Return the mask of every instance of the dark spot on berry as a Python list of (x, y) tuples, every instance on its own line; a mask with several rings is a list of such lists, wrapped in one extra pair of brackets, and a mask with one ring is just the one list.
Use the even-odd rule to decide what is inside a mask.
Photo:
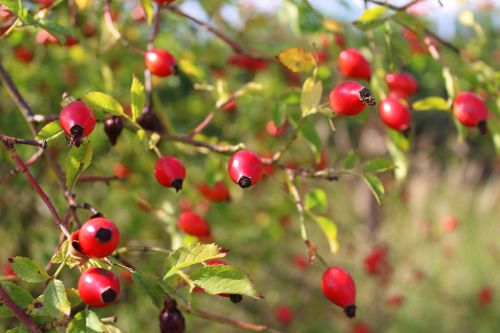
[(250, 178), (246, 176), (242, 176), (238, 181), (238, 185), (242, 188), (247, 188), (251, 186), (252, 184), (251, 180)]
[(481, 134), (483, 134), (483, 135), (487, 133), (488, 132), (488, 128), (487, 123), (484, 119), (483, 121), (480, 121), (477, 126)]
[(369, 89), (365, 87), (359, 91), (360, 100), (365, 104), (371, 105), (372, 106), (376, 105), (375, 99), (374, 98), (371, 93)]
[(182, 189), (183, 181), (182, 179), (174, 179), (171, 184), (172, 187), (176, 189), (176, 193), (177, 192)]
[(96, 238), (98, 239), (100, 243), (105, 243), (111, 240), (112, 236), (112, 231), (106, 228), (98, 228), (100, 229), (96, 232), (95, 237)]
[(232, 303), (236, 303), (234, 304), (241, 302), (243, 300), (243, 296), (238, 294), (230, 294), (229, 297)]
[(108, 303), (112, 302), (116, 299), (117, 295), (117, 294), (114, 289), (110, 288), (108, 288), (108, 289), (101, 293), (101, 298), (104, 303)]
[(356, 306), (354, 305), (349, 305), (344, 308), (344, 311), (347, 316), (347, 317), (352, 318), (356, 317), (355, 316), (356, 310)]

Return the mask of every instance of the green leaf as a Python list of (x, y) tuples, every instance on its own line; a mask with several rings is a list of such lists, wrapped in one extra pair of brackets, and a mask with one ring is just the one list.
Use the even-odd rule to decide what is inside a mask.
[(145, 102), (145, 90), (144, 86), (138, 78), (134, 74), (131, 89), (131, 102), (132, 120), (135, 122), (137, 118), (141, 115)]
[(403, 180), (407, 177), (409, 165), (409, 159), (405, 152), (400, 149), (392, 140), (387, 143), (388, 150), (393, 160), (396, 167), (395, 172), (395, 177), (399, 180)]
[(153, 7), (153, 1), (151, 0), (141, 0), (141, 5), (143, 8), (146, 15), (148, 24), (150, 25), (152, 24), (154, 12)]
[(299, 131), (302, 136), (310, 143), (310, 146), (313, 152), (316, 156), (317, 158), (320, 154), (321, 146), (321, 142), (320, 138), (317, 133), (315, 126), (310, 122), (305, 121), (301, 127)]
[(87, 140), (79, 147), (71, 146), (66, 159), (66, 185), (69, 191), (73, 191), (72, 190), (79, 176), (83, 171), (87, 169), (91, 162), (93, 153), (93, 150), (91, 142)]
[(388, 135), (392, 143), (394, 143), (397, 148), (403, 152), (407, 152), (408, 151), (410, 147), (410, 143), (408, 138), (403, 135), (400, 131), (390, 130), (388, 130)]
[(359, 157), (355, 151), (351, 150), (346, 156), (343, 161), (343, 165), (345, 169), (352, 169), (356, 167), (359, 163), (360, 162), (360, 158)]
[(382, 204), (382, 200), (384, 193), (384, 188), (381, 182), (378, 177), (372, 174), (363, 174), (362, 177), (365, 182), (366, 182), (373, 194), (379, 204)]
[(11, 267), (19, 278), (27, 282), (34, 283), (38, 283), (43, 282), (49, 278), (49, 275), (45, 271), (41, 264), (31, 259), (24, 257), (18, 257), (13, 258), (13, 262), (11, 263)]
[(62, 45), (66, 45), (66, 37), (71, 35), (70, 31), (64, 27), (56, 23), (47, 21), (43, 21), (45, 22), (39, 22), (39, 26), (44, 29), (56, 38)]
[(497, 155), (500, 155), (500, 123), (492, 119), (488, 120), (488, 124), (493, 142), (494, 145), (496, 150)]
[(363, 170), (364, 173), (378, 173), (386, 171), (394, 168), (395, 167), (393, 161), (389, 160), (385, 158), (377, 158), (367, 162), (364, 167)]
[(386, 21), (388, 17), (388, 13), (386, 7), (381, 6), (377, 6), (365, 10), (357, 20), (353, 22), (354, 26), (361, 30), (369, 30), (374, 28), (382, 24)]
[(83, 310), (75, 315), (69, 324), (67, 328), (66, 333), (102, 333), (104, 332), (102, 323), (100, 322), (99, 318), (93, 311), (87, 310)]
[(323, 90), (323, 86), (321, 81), (315, 82), (313, 78), (309, 77), (304, 83), (302, 88), (301, 99), (301, 104), (302, 116), (305, 117), (318, 111), (318, 106), (320, 102)]
[(322, 23), (323, 21), (321, 16), (311, 7), (307, 1), (301, 1), (298, 7), (299, 13), (298, 22), (301, 32), (306, 33), (310, 33), (318, 31), (322, 28), (323, 24)]
[[(21, 308), (25, 308), (32, 303), (34, 299), (32, 295), (27, 291), (21, 287), (17, 286), (17, 285), (10, 282), (5, 281), (0, 283), (0, 284), (15, 303)], [(0, 301), (0, 317), (9, 317), (13, 316), (10, 310), (6, 307)]]
[(36, 137), (36, 140), (44, 140), (49, 141), (56, 138), (57, 137), (63, 133), (63, 131), (60, 126), (60, 124), (58, 120), (56, 120), (45, 125), (40, 131)]
[(287, 104), (283, 103), (281, 101), (279, 102), (274, 103), (272, 111), (272, 118), (273, 122), (279, 126), (279, 125), (284, 123), (286, 119), (287, 109)]
[(338, 241), (337, 238), (337, 227), (335, 223), (331, 220), (328, 218), (321, 216), (314, 216), (314, 219), (323, 232), (327, 239), (329, 244), (330, 250), (332, 253), (336, 253), (338, 251), (339, 247)]
[(11, 12), (16, 13), (17, 13), (20, 7), (18, 6), (23, 4), (21, 3), (23, 2), (16, 0), (2, 0), (2, 4), (6, 6)]
[(71, 311), (71, 306), (66, 295), (66, 290), (64, 285), (62, 281), (56, 279), (52, 279), (47, 286), (44, 292), (38, 299), (43, 305), (40, 312), (51, 317), (56, 318), (60, 317), (64, 315), (68, 316)]
[(116, 116), (126, 116), (120, 103), (110, 96), (106, 94), (99, 92), (90, 92), (83, 96), (82, 97), (83, 101), (88, 104), (92, 108), (96, 108), (101, 109), (107, 113)]
[(317, 188), (319, 189), (315, 189), (307, 194), (304, 202), (306, 211), (307, 210), (311, 210), (315, 209), (317, 211), (321, 213), (325, 213), (328, 207), (327, 195), (326, 194), (324, 190)]
[(11, 329), (5, 332), (8, 333), (30, 333), (30, 332), (26, 327), (22, 326), (18, 327)]
[(425, 27), (423, 23), (414, 15), (409, 14), (405, 11), (399, 11), (397, 12), (391, 16), (391, 19), (396, 22), (400, 25), (416, 33), (420, 38), (424, 38), (424, 29)]
[(448, 95), (449, 100), (453, 100), (457, 94), (458, 88), (458, 84), (457, 80), (453, 75), (448, 67), (443, 67), (442, 74), (445, 81), (445, 85)]
[(445, 99), (441, 97), (433, 96), (435, 97), (428, 97), (417, 101), (412, 104), (412, 108), (416, 111), (427, 111), (431, 110), (442, 111), (449, 111), (450, 107)]
[(257, 292), (254, 285), (245, 272), (233, 266), (227, 265), (212, 265), (197, 269), (191, 273), (190, 277), (196, 285), (204, 289), (205, 292), (212, 295), (222, 294), (220, 293), (246, 295), (258, 299), (264, 298)]
[(190, 244), (179, 248), (172, 252), (167, 258), (165, 264), (165, 273), (164, 280), (174, 274), (178, 270), (190, 266), (201, 263), (208, 260), (224, 257), (226, 254), (215, 244), (206, 244), (197, 243), (193, 244)]
[(163, 307), (165, 296), (165, 292), (162, 287), (160, 279), (155, 276), (148, 274), (142, 273), (135, 270), (132, 274), (132, 278), (135, 283), (146, 292), (146, 293), (151, 299), (156, 306), (160, 309)]

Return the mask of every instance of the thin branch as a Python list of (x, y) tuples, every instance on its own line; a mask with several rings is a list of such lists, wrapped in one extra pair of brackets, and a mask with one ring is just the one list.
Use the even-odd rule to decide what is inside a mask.
[(217, 109), (216, 109), (207, 114), (207, 115), (193, 130), (193, 131), (187, 136), (192, 137), (201, 132), (209, 125), (215, 116)]
[(30, 332), (35, 333), (41, 332), (41, 330), (36, 323), (32, 321), (30, 317), (14, 302), (2, 286), (0, 284), (0, 300), (5, 306), (9, 308), (12, 312), (26, 327)]
[(277, 163), (283, 156), (290, 146), (297, 138), (298, 137), (298, 133), (303, 124), (305, 120), (305, 117), (302, 117), (296, 127), (294, 128), (293, 133), (289, 140), (282, 146), (282, 148), (277, 151), (273, 156), (273, 163)]
[(231, 326), (244, 329), (251, 331), (258, 332), (262, 332), (281, 333), (281, 331), (274, 329), (264, 325), (260, 325), (232, 319), (212, 313), (205, 311), (191, 308), (184, 305), (177, 305), (183, 312), (189, 313), (202, 318), (212, 321), (217, 322)]
[[(37, 161), (38, 161), (41, 156), (43, 156), (44, 150), (45, 149), (40, 148), (37, 152), (32, 155), (24, 164), (28, 167), (32, 165)], [(9, 180), (15, 175), (22, 171), (20, 168), (16, 168), (1, 177), (0, 178), (0, 183), (5, 182)]]
[(0, 139), (5, 142), (8, 142), (14, 144), (20, 144), (29, 145), (37, 147), (44, 149), (48, 146), (45, 140), (40, 141), (31, 139), (22, 139), (0, 134)]
[(131, 252), (140, 252), (147, 253), (151, 252), (156, 253), (162, 253), (167, 254), (171, 253), (171, 250), (166, 249), (159, 247), (146, 245), (136, 244), (131, 244), (133, 245), (129, 245), (122, 247), (119, 248), (115, 251), (116, 255), (119, 255)]

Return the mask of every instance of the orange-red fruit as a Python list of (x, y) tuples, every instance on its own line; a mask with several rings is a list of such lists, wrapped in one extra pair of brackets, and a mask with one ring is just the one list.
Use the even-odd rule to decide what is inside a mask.
[(293, 320), (293, 313), (291, 309), (288, 305), (282, 305), (279, 306), (276, 310), (276, 316), (278, 320), (279, 321), (283, 324), (286, 325), (290, 324)]
[(221, 181), (215, 183), (213, 187), (208, 186), (210, 185), (205, 184), (201, 184), (198, 188), (200, 192), (204, 197), (213, 202), (220, 202), (229, 201), (230, 199), (230, 194), (229, 190), (225, 184)]
[(356, 309), (355, 303), (356, 293), (356, 286), (350, 274), (342, 268), (338, 266), (334, 266), (327, 269), (323, 274), (321, 284), (324, 295), (333, 303), (343, 308), (345, 313), (350, 318), (354, 318)]
[(16, 59), (20, 61), (25, 63), (29, 63), (33, 60), (34, 56), (34, 53), (30, 50), (27, 48), (23, 46), (17, 46), (14, 48), (14, 52)]
[(252, 57), (246, 55), (238, 54), (234, 54), (228, 60), (229, 64), (239, 68), (244, 69), (251, 72), (256, 72), (262, 70), (267, 66), (267, 62), (265, 60)]
[(336, 112), (340, 114), (350, 116), (360, 114), (365, 108), (366, 104), (375, 105), (375, 102), (369, 90), (358, 82), (354, 81), (347, 81), (336, 86), (330, 93), (329, 97), (330, 107)]
[(388, 305), (394, 307), (399, 307), (403, 304), (404, 300), (404, 298), (402, 295), (398, 294), (395, 294), (388, 297), (387, 300)]
[(466, 127), (485, 126), (485, 123), (488, 117), (488, 110), (482, 98), (476, 94), (471, 92), (461, 92), (456, 98), (454, 102), (453, 109), (454, 114), (457, 119)]
[(156, 3), (160, 5), (167, 5), (172, 3), (176, 1), (174, 0), (155, 0)]
[(443, 230), (449, 232), (453, 231), (457, 228), (459, 223), (457, 219), (455, 218), (456, 217), (450, 216), (443, 219), (441, 225)]
[(380, 274), (383, 275), (390, 271), (390, 267), (387, 258), (387, 252), (386, 248), (382, 247), (376, 247), (371, 250), (369, 254), (365, 257), (363, 262), (365, 271), (369, 274), (376, 275)]
[(350, 48), (348, 48), (339, 53), (338, 64), (340, 72), (345, 76), (356, 79), (361, 79), (370, 80), (372, 71), (369, 63), (359, 50)]
[(308, 259), (307, 256), (301, 253), (298, 253), (293, 256), (294, 265), (300, 270), (305, 270), (309, 267), (309, 263), (310, 264)]
[(287, 130), (288, 126), (288, 122), (286, 120), (281, 126), (277, 127), (273, 120), (271, 120), (267, 122), (266, 126), (266, 130), (269, 135), (276, 137), (281, 136)]
[(189, 211), (185, 211), (180, 214), (178, 221), (178, 226), (180, 230), (190, 235), (199, 237), (206, 236), (210, 234), (210, 228), (208, 224), (204, 218), (197, 214), (193, 212)]
[(379, 113), (382, 120), (387, 126), (393, 129), (398, 131), (403, 132), (409, 129), (411, 124), (411, 113), (409, 107), (403, 102), (399, 99), (394, 97), (388, 97), (379, 104)]
[(263, 171), (263, 167), (262, 162), (259, 156), (255, 153), (251, 151), (247, 150), (242, 150), (235, 153), (231, 158), (228, 164), (228, 170), (230, 177), (234, 183), (238, 184), (243, 188), (247, 188), (251, 186), (256, 184), (260, 179)]
[(491, 302), (491, 301), (493, 297), (493, 292), (491, 288), (489, 287), (484, 287), (478, 291), (477, 296), (477, 300), (480, 305), (485, 305)]
[(36, 42), (39, 44), (45, 45), (50, 44), (54, 44), (59, 43), (59, 42), (56, 37), (55, 37), (51, 34), (45, 30), (41, 29), (43, 30), (39, 30), (36, 35)]
[(93, 130), (95, 126), (96, 120), (94, 115), (92, 111), (84, 102), (78, 101), (73, 101), (64, 106), (60, 113), (59, 120), (62, 128), (67, 136), (78, 139), (79, 138), (88, 136)]
[(166, 187), (173, 187), (178, 191), (182, 188), (183, 182), (186, 176), (186, 172), (184, 166), (181, 161), (174, 157), (170, 156), (163, 156), (157, 160), (154, 171), (155, 176), (158, 182), (162, 185)]
[(79, 247), (81, 252), (92, 258), (102, 258), (112, 254), (119, 244), (120, 234), (116, 225), (108, 219), (100, 217), (93, 218), (85, 222), (81, 227), (78, 234)]
[(358, 322), (353, 326), (352, 333), (371, 333), (371, 329), (367, 325), (362, 322)]
[(413, 75), (407, 72), (396, 72), (392, 73), (388, 73), (385, 78), (389, 91), (405, 98), (409, 98), (417, 92), (418, 88), (418, 84), (416, 80)]
[(109, 305), (118, 299), (120, 294), (120, 283), (118, 277), (110, 271), (100, 268), (94, 268), (89, 269), (81, 274), (78, 284), (79, 295), (85, 304), (95, 307), (104, 307)]
[(162, 77), (166, 77), (173, 74), (176, 74), (177, 71), (176, 66), (176, 61), (172, 54), (165, 50), (161, 49), (151, 49), (146, 52), (145, 57), (145, 61), (146, 67), (150, 70), (152, 74)]
[(131, 171), (125, 164), (118, 162), (113, 165), (112, 170), (114, 176), (120, 179), (124, 179), (128, 177)]

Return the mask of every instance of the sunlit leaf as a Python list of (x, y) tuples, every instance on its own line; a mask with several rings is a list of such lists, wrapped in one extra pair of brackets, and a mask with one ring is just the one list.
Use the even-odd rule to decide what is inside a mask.
[(181, 247), (172, 252), (167, 258), (165, 264), (165, 274), (164, 279), (174, 274), (178, 270), (190, 266), (201, 263), (208, 260), (225, 257), (226, 253), (222, 252), (220, 248), (215, 244), (204, 244), (196, 243)]
[(365, 10), (357, 20), (353, 22), (354, 26), (361, 30), (369, 30), (374, 28), (384, 23), (388, 16), (387, 8), (382, 6), (375, 6), (377, 7), (372, 7)]
[(43, 282), (49, 278), (49, 275), (45, 271), (41, 264), (29, 258), (23, 257), (14, 257), (12, 263), (11, 261), (11, 266), (15, 273), (17, 277), (27, 282), (34, 283), (38, 283)]
[(315, 82), (313, 78), (308, 78), (304, 83), (302, 88), (301, 99), (301, 104), (302, 116), (305, 117), (318, 111), (318, 106), (321, 100), (323, 88), (322, 82), (320, 81)]
[(314, 219), (317, 223), (323, 232), (327, 239), (330, 247), (330, 251), (333, 253), (337, 252), (339, 248), (338, 240), (337, 239), (337, 227), (335, 223), (331, 220), (328, 218), (321, 216), (314, 216)]
[(290, 48), (286, 50), (279, 53), (278, 57), (281, 63), (294, 72), (308, 72), (312, 70), (316, 65), (316, 61), (313, 54), (310, 52), (300, 48)]
[(101, 109), (107, 113), (111, 115), (118, 116), (125, 116), (122, 105), (112, 97), (103, 93), (93, 91), (95, 92), (90, 92), (81, 97), (91, 108), (97, 108)]
[(56, 138), (60, 135), (63, 134), (63, 131), (58, 120), (56, 120), (45, 125), (39, 132), (36, 138), (38, 140), (44, 140), (49, 141)]
[(362, 177), (365, 182), (366, 182), (373, 194), (379, 204), (382, 204), (382, 199), (384, 195), (384, 188), (381, 182), (378, 177), (372, 174), (363, 174)]
[(88, 168), (91, 162), (93, 153), (93, 148), (91, 142), (87, 140), (79, 147), (71, 146), (66, 159), (66, 185), (68, 190), (72, 190), (79, 176), (82, 172)]
[(416, 111), (449, 111), (450, 107), (448, 103), (445, 99), (441, 97), (434, 96), (432, 97), (428, 97), (417, 101), (412, 104), (412, 108)]

